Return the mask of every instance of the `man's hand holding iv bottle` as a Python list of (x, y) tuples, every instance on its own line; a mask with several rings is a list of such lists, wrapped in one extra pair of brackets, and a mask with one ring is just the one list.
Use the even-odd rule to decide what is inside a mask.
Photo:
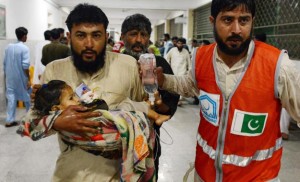
[(149, 100), (152, 106), (154, 105), (155, 97), (154, 95), (158, 88), (156, 73), (155, 75), (154, 70), (156, 67), (156, 60), (154, 55), (153, 54), (145, 53), (147, 54), (142, 54), (139, 59), (140, 66), (142, 73), (142, 83), (144, 87), (145, 92), (148, 93), (149, 97)]

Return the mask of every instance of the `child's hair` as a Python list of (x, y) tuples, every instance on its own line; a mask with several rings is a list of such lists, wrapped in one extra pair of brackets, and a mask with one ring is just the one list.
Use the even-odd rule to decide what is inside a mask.
[(35, 112), (35, 114), (43, 116), (45, 115), (49, 115), (49, 113), (51, 110), (52, 106), (61, 104), (60, 103), (60, 97), (63, 89), (67, 86), (66, 82), (59, 80), (52, 80), (47, 84), (43, 84), (40, 89), (37, 90), (35, 94), (34, 105), (33, 109)]

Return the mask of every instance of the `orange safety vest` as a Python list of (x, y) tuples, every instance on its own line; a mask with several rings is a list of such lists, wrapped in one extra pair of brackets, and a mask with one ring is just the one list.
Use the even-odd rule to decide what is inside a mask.
[(282, 153), (282, 142), (279, 122), (280, 118), (281, 104), (278, 98), (277, 85), (280, 61), (284, 52), (264, 43), (255, 41), (255, 48), (249, 51), (250, 55), (240, 79), (226, 102), (224, 96), (217, 83), (214, 51), (216, 44), (205, 46), (198, 49), (195, 59), (195, 77), (200, 93), (200, 117), (201, 121), (198, 130), (195, 168), (200, 178), (204, 181), (239, 181), (243, 182), (248, 181), (265, 181), (276, 179), (279, 172)]

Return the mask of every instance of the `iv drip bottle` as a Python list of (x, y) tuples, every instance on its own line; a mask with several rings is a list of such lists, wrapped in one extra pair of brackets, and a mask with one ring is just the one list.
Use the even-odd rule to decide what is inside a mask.
[(151, 102), (151, 105), (154, 105), (155, 98), (154, 97), (154, 93), (157, 91), (158, 87), (156, 74), (154, 73), (154, 69), (156, 66), (156, 60), (154, 54), (145, 53), (147, 54), (142, 54), (139, 59), (140, 67), (141, 65), (142, 75), (142, 83), (144, 87), (144, 90), (148, 93), (149, 97), (149, 101)]

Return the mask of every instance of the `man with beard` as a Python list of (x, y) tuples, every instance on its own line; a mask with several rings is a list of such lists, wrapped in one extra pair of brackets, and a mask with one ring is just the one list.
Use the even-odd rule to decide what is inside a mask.
[[(183, 38), (179, 38), (173, 48), (167, 53), (166, 58), (171, 67), (174, 72), (174, 75), (178, 75), (178, 76), (182, 75), (186, 75), (191, 68), (191, 61), (189, 51), (183, 48), (184, 43), (184, 39)], [(178, 102), (178, 106), (181, 106), (182, 104), (183, 97), (180, 97), (180, 101)], [(197, 96), (196, 99), (198, 100)]]
[[(127, 17), (122, 24), (121, 29), (121, 36), (124, 43), (125, 50), (124, 53), (133, 56), (137, 61), (142, 53), (146, 53), (149, 45), (149, 41), (152, 30), (150, 20), (142, 14), (134, 14)], [(157, 113), (173, 116), (177, 108), (177, 104), (179, 99), (179, 95), (170, 93), (164, 90), (158, 89), (161, 99), (162, 103), (158, 105), (154, 108)], [(154, 152), (155, 161), (156, 175), (158, 174), (159, 158), (161, 154), (160, 136), (160, 127), (154, 124), (154, 128), (157, 134), (156, 136)], [(169, 74), (174, 74), (170, 66), (164, 58), (160, 56), (155, 56), (156, 60), (156, 65), (161, 67), (164, 69), (164, 73)]]
[[(138, 73), (138, 69), (135, 59), (128, 55), (105, 52), (107, 36), (106, 31), (108, 24), (108, 19), (101, 9), (95, 6), (87, 4), (79, 4), (70, 13), (66, 21), (69, 31), (67, 35), (70, 42), (72, 56), (64, 59), (54, 61), (48, 64), (41, 79), (42, 84), (56, 79), (64, 81), (75, 90), (80, 84), (84, 83), (107, 103), (110, 109), (116, 108), (120, 103), (128, 98), (137, 101), (142, 101), (143, 97), (143, 90)], [(120, 181), (121, 160), (116, 160), (108, 159), (88, 153), (75, 146), (65, 144), (58, 134), (61, 153), (56, 163), (56, 167), (52, 181), (89, 181), (105, 182), (108, 181)], [(58, 131), (68, 131), (82, 136), (87, 138), (89, 134), (94, 134), (98, 133), (97, 127), (101, 126), (100, 122), (89, 121), (88, 118), (99, 116), (101, 113), (93, 112), (82, 112), (88, 109), (81, 106), (70, 106), (60, 114), (55, 113), (40, 120), (36, 119), (31, 119), (29, 132), (31, 137), (36, 140), (50, 135)], [(146, 102), (142, 107), (148, 109)], [(126, 108), (134, 110), (136, 108)]]
[(255, 13), (255, 0), (212, 0), (210, 20), (213, 26), (216, 43), (198, 48), (193, 57), (193, 68), (188, 76), (178, 76), (162, 75), (161, 69), (157, 69), (159, 85), (166, 90), (172, 90), (186, 96), (192, 96), (195, 92), (199, 92), (201, 121), (198, 128), (195, 166), (195, 181), (279, 181), (278, 175), (280, 168), (280, 161), (282, 154), (282, 140), (280, 130), (280, 112), (282, 107), (300, 124), (300, 93), (295, 91), (300, 89), (300, 74), (295, 68), (287, 53), (265, 43), (251, 40)]

